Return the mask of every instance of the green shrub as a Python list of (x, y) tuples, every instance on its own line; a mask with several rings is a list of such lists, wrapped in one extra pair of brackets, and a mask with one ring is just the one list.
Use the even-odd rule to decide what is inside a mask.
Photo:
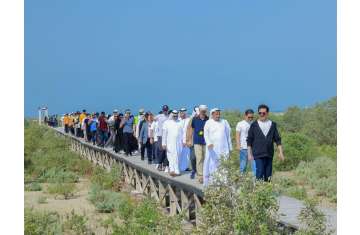
[(298, 179), (311, 185), (312, 188), (316, 191), (317, 195), (322, 196), (329, 198), (331, 202), (336, 202), (337, 185), (336, 184), (336, 161), (331, 159), (327, 157), (320, 157), (311, 162), (301, 162), (295, 171), (296, 175)]
[(64, 199), (68, 199), (73, 196), (76, 189), (76, 185), (73, 183), (53, 183), (55, 184), (50, 184), (48, 187), (48, 193), (53, 194), (55, 194), (55, 198), (60, 195), (64, 197)]
[(301, 186), (293, 186), (288, 188), (287, 188), (284, 193), (289, 196), (293, 197), (300, 200), (304, 200), (307, 196), (307, 194), (305, 188)]
[(121, 169), (117, 166), (113, 166), (110, 171), (111, 172), (108, 172), (102, 168), (98, 167), (95, 168), (91, 177), (91, 182), (99, 186), (104, 189), (111, 189), (115, 191), (119, 191), (121, 188), (123, 177)]
[(134, 217), (136, 223), (142, 226), (144, 230), (149, 231), (153, 231), (156, 227), (156, 223), (158, 222), (160, 215), (156, 204), (153, 200), (147, 199), (145, 199), (136, 207), (133, 213), (133, 217)]
[(336, 146), (328, 145), (322, 145), (318, 147), (318, 151), (320, 156), (325, 156), (335, 160), (337, 156), (337, 148)]
[(25, 190), (28, 191), (40, 191), (42, 190), (42, 186), (37, 182), (33, 182), (25, 185)]
[(64, 223), (63, 222), (63, 227), (64, 231), (72, 231), (76, 233), (77, 234), (85, 234), (83, 235), (89, 234), (93, 234), (90, 229), (86, 226), (88, 220), (85, 215), (79, 215), (75, 214), (74, 210), (72, 210), (70, 215), (68, 214), (66, 215), (66, 219)]
[(320, 234), (324, 235), (328, 235), (332, 234), (332, 231), (327, 230), (326, 227), (326, 219), (324, 214), (317, 208), (316, 207), (316, 202), (315, 200), (307, 199), (305, 202), (305, 206), (301, 211), (299, 216), (298, 217), (299, 219), (305, 226), (300, 229), (296, 231), (295, 235), (316, 235)]
[(47, 203), (47, 198), (44, 196), (40, 196), (37, 201), (39, 204), (43, 204)]
[(205, 189), (205, 194), (204, 198), (206, 202), (201, 208), (200, 223), (196, 231), (201, 234), (271, 234), (275, 233), (277, 228), (276, 223), (276, 216), (278, 208), (275, 190), (272, 183), (254, 182), (254, 178), (248, 174), (241, 175), (238, 170), (233, 171), (233, 166), (229, 165), (229, 161), (222, 161), (217, 174), (214, 175), (213, 184), (209, 186)]
[(36, 212), (31, 209), (29, 209), (25, 208), (24, 225), (24, 234), (29, 235), (37, 235), (58, 234), (62, 234), (61, 224), (60, 223), (60, 216), (55, 212)]
[(39, 180), (42, 182), (55, 183), (74, 183), (79, 182), (79, 176), (75, 174), (76, 173), (70, 171), (66, 171), (62, 169), (57, 167), (54, 167), (47, 170), (39, 177)]
[(134, 211), (135, 207), (135, 205), (130, 196), (125, 194), (121, 194), (121, 198), (119, 201), (118, 208), (117, 206), (117, 211), (121, 219), (126, 220), (128, 220), (132, 215)]
[(109, 213), (113, 212), (117, 207), (118, 209), (120, 198), (119, 193), (113, 192), (108, 190), (104, 190), (98, 185), (92, 185), (89, 194), (88, 200), (95, 206), (97, 211), (103, 213)]
[(24, 138), (25, 137), (24, 155), (25, 159), (25, 175), (27, 179), (34, 180), (40, 179), (45, 182), (48, 175), (53, 180), (54, 173), (58, 173), (58, 171), (62, 171), (73, 175), (63, 175), (67, 183), (69, 180), (76, 181), (77, 177), (74, 175), (90, 175), (92, 172), (92, 166), (90, 162), (80, 158), (77, 154), (70, 151), (69, 148), (69, 140), (57, 137), (54, 131), (48, 128), (31, 123), (25, 128)]
[(279, 161), (276, 155), (274, 162), (274, 168), (280, 170), (288, 170), (295, 169), (301, 161), (307, 161), (313, 159), (316, 155), (315, 142), (303, 134), (295, 133), (282, 134), (282, 142), (284, 151), (285, 159), (284, 161)]

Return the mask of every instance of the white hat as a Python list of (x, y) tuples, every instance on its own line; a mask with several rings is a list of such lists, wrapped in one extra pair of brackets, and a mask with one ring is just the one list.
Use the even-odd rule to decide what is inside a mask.
[(182, 108), (178, 111), (182, 112), (186, 112), (188, 110), (186, 108)]
[(139, 111), (140, 114), (143, 114), (145, 111), (142, 107)]
[(213, 114), (211, 113), (218, 111), (222, 111), (218, 108), (215, 108), (211, 109), (210, 113)]
[(205, 105), (200, 105), (199, 108), (199, 110), (207, 110), (209, 108)]
[(177, 110), (172, 110), (171, 114), (172, 112), (172, 114), (176, 114), (177, 116), (178, 112)]
[(119, 110), (115, 109), (114, 108), (113, 113), (118, 113), (118, 111)]

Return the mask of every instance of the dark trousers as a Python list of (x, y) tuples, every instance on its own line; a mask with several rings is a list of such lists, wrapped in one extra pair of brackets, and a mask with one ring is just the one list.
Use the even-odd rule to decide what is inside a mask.
[(153, 158), (154, 158), (153, 153), (154, 153), (153, 148), (153, 144), (150, 143), (150, 138), (148, 138), (146, 143), (144, 145), (142, 142), (141, 147), (141, 159), (144, 159), (145, 154), (145, 150), (146, 148), (146, 153), (148, 160), (149, 163), (152, 162)]
[(71, 126), (70, 129), (71, 134), (74, 135), (75, 135), (75, 130), (73, 126)]
[(193, 145), (191, 148), (190, 146), (190, 160), (192, 171), (192, 172), (196, 173), (196, 159), (194, 147)]
[(256, 171), (256, 179), (259, 180), (263, 180), (267, 182), (271, 180), (270, 179), (272, 175), (272, 158), (264, 157), (265, 158), (261, 158), (255, 159)]
[(69, 127), (66, 123), (64, 127), (65, 133), (68, 133), (69, 131)]
[(124, 150), (126, 155), (131, 155), (132, 151), (132, 144), (131, 139), (133, 135), (132, 133), (123, 133), (123, 138)]
[(81, 132), (82, 131), (81, 128), (76, 128), (76, 137), (82, 137)]
[(119, 152), (119, 151), (124, 149), (123, 146), (123, 134), (122, 129), (117, 129), (116, 132), (114, 147), (115, 152)]
[(97, 137), (97, 131), (95, 130), (93, 131), (91, 131), (91, 140), (93, 143), (95, 145)]
[(166, 149), (165, 151), (162, 147), (162, 137), (160, 136), (159, 135), (158, 140), (156, 143), (156, 163), (158, 164), (162, 164), (164, 166), (168, 166), (169, 164), (166, 154)]
[(90, 143), (92, 136), (92, 135), (89, 127), (86, 127), (86, 133), (87, 141), (89, 141)]

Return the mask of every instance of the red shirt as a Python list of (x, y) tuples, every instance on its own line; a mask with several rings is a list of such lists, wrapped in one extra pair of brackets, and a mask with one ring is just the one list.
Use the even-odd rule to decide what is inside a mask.
[(99, 128), (104, 131), (107, 131), (108, 127), (106, 120), (104, 116), (100, 116), (98, 120), (99, 122)]

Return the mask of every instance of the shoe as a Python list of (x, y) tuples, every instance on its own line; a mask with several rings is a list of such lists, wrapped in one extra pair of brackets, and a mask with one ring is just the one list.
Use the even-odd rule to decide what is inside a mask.
[(193, 179), (195, 178), (195, 172), (191, 172), (190, 178)]
[(177, 176), (176, 175), (175, 172), (170, 172), (169, 175), (173, 177)]
[(203, 177), (199, 178), (199, 183), (202, 184), (203, 184)]

